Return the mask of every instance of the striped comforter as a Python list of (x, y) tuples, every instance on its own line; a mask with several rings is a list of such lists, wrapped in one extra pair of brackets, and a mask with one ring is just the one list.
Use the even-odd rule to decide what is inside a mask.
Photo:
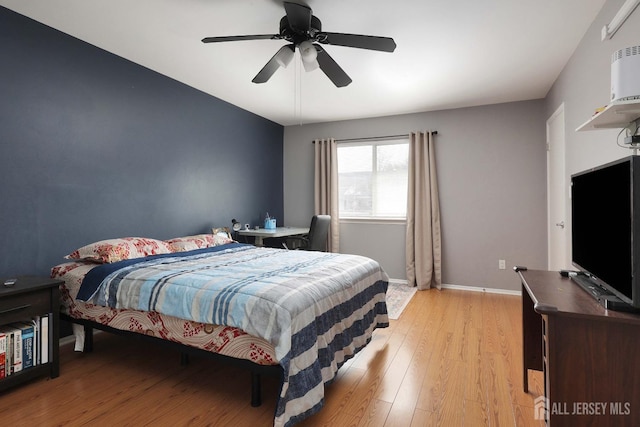
[(198, 322), (235, 326), (251, 334), (265, 339), (273, 345), (284, 375), (274, 421), (274, 426), (291, 426), (321, 409), (324, 399), (324, 384), (332, 379), (342, 364), (368, 343), (375, 328), (389, 326), (385, 300), (388, 278), (377, 262), (367, 258), (353, 255), (261, 248), (239, 244), (231, 244), (210, 249), (146, 258), (138, 261), (106, 266), (102, 273), (97, 272), (83, 282), (78, 298), (99, 305), (156, 312)]

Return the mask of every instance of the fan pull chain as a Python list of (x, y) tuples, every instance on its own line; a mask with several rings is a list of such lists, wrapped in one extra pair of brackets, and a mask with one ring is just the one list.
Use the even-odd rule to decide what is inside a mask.
[(302, 117), (302, 71), (300, 68), (299, 77), (299, 83), (298, 100), (298, 104), (299, 104), (298, 108), (299, 120), (299, 124), (302, 125), (303, 118)]
[(294, 83), (294, 89), (293, 110), (294, 118), (298, 118), (299, 125), (303, 125), (302, 112), (302, 76), (301, 59), (297, 54), (295, 58)]
[(295, 119), (297, 116), (297, 104), (298, 90), (299, 68), (299, 61), (297, 57), (297, 52), (294, 58), (295, 65), (294, 72), (294, 80), (293, 82), (294, 86), (293, 109), (293, 115)]

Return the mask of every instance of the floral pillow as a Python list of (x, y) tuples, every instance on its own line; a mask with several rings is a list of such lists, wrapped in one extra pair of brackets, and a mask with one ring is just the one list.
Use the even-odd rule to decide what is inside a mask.
[(174, 238), (166, 241), (174, 252), (178, 252), (187, 251), (217, 246), (234, 242), (230, 238), (219, 235), (209, 234), (200, 234), (197, 235)]
[(125, 238), (120, 238), (104, 240), (89, 244), (76, 250), (64, 258), (68, 259), (79, 260), (83, 259), (101, 263), (112, 263), (124, 260), (145, 257), (150, 255), (165, 254), (172, 252), (171, 246), (166, 242), (154, 239), (137, 237), (129, 237)]

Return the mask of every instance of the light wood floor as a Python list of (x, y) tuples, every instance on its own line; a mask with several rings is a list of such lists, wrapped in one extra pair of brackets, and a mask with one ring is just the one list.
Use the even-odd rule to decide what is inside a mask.
[[(409, 427), (438, 425), (451, 426), (539, 426), (540, 422), (534, 420), (533, 400), (542, 392), (542, 377), (540, 373), (530, 371), (530, 394), (522, 392), (521, 302), (520, 297), (451, 290), (417, 292), (399, 320), (392, 320), (389, 328), (377, 330), (371, 343), (359, 354), (340, 369), (337, 379), (327, 387), (325, 407), (317, 414), (303, 422), (299, 426), (366, 426)], [(103, 333), (95, 338), (95, 351), (91, 354), (73, 353), (71, 344), (61, 347), (61, 376), (55, 380), (40, 379), (0, 394), (0, 424), (9, 426), (108, 425), (112, 426), (169, 425), (256, 427), (271, 425), (278, 388), (276, 378), (264, 378), (262, 407), (252, 408), (249, 403), (250, 378), (247, 372), (206, 359), (192, 358), (189, 366), (180, 368), (178, 354), (169, 349)]]

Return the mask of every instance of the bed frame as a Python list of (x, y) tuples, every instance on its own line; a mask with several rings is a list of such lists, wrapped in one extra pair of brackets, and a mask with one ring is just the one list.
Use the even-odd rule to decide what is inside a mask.
[(73, 318), (64, 313), (60, 313), (60, 318), (69, 322), (78, 324), (84, 326), (85, 338), (83, 351), (89, 353), (93, 351), (93, 329), (96, 329), (127, 337), (150, 342), (158, 343), (166, 347), (172, 348), (179, 351), (180, 355), (180, 366), (186, 366), (189, 362), (189, 355), (199, 355), (226, 363), (249, 371), (251, 375), (251, 407), (257, 407), (262, 404), (261, 391), (261, 375), (278, 376), (281, 386), (283, 381), (283, 371), (281, 365), (260, 365), (245, 359), (240, 359), (212, 352), (172, 341), (168, 341), (158, 337), (138, 333), (131, 331), (118, 329), (89, 320)]

